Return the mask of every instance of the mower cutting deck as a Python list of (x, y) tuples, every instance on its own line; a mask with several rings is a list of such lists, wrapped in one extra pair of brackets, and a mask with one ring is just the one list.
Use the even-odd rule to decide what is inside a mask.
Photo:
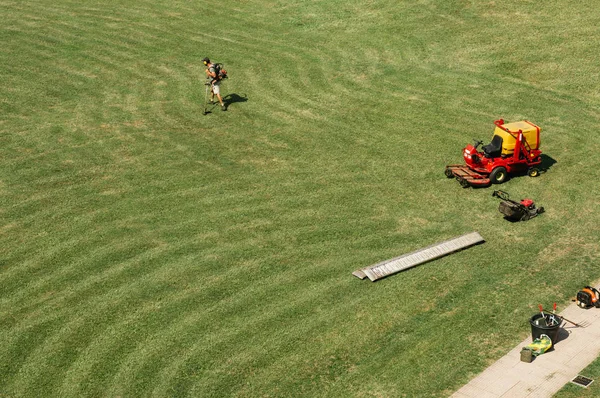
[(456, 178), (463, 187), (476, 186), (487, 186), (492, 183), (497, 184), (505, 182), (512, 173), (526, 172), (530, 177), (537, 177), (540, 172), (537, 166), (541, 164), (540, 137), (540, 127), (528, 121), (522, 121), (505, 124), (503, 119), (494, 121), (496, 128), (491, 143), (482, 147), (481, 153), (477, 148), (484, 142), (475, 140), (474, 145), (468, 144), (463, 150), (464, 165), (447, 165), (444, 174), (449, 178)]
[(464, 188), (471, 186), (488, 186), (491, 182), (489, 177), (484, 174), (475, 171), (471, 169), (466, 165), (446, 165), (445, 175), (449, 178), (455, 177)]

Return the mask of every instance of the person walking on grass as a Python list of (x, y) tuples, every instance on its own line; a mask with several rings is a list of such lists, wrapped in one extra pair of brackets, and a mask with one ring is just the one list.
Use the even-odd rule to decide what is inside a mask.
[(211, 98), (210, 103), (214, 103), (214, 96), (216, 95), (219, 101), (222, 110), (225, 111), (226, 107), (220, 94), (220, 84), (222, 79), (219, 72), (220, 72), (217, 64), (211, 63), (210, 59), (206, 57), (203, 59), (203, 63), (206, 67), (206, 73), (207, 79), (210, 79), (210, 83), (211, 88), (210, 92), (211, 94)]

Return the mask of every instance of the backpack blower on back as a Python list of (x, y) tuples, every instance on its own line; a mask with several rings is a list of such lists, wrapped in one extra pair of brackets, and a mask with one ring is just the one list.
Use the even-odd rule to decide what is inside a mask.
[(226, 70), (224, 69), (222, 64), (220, 63), (216, 63), (212, 66), (214, 67), (217, 78), (216, 79), (220, 81), (221, 80), (228, 78), (228, 74)]

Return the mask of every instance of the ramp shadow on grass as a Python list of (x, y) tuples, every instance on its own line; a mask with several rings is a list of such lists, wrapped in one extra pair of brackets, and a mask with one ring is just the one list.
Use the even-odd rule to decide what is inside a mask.
[[(541, 163), (537, 167), (540, 175), (546, 173), (553, 165), (557, 163), (555, 159), (545, 154), (541, 154)], [(510, 179), (514, 178), (527, 177), (528, 173), (527, 169), (523, 169), (522, 171), (516, 171), (511, 174), (509, 178)]]

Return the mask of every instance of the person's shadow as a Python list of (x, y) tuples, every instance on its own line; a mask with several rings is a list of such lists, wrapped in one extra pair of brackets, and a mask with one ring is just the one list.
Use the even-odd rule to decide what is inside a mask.
[(235, 93), (231, 93), (222, 98), (228, 108), (231, 104), (244, 102), (248, 101), (247, 95), (245, 93), (243, 97)]

